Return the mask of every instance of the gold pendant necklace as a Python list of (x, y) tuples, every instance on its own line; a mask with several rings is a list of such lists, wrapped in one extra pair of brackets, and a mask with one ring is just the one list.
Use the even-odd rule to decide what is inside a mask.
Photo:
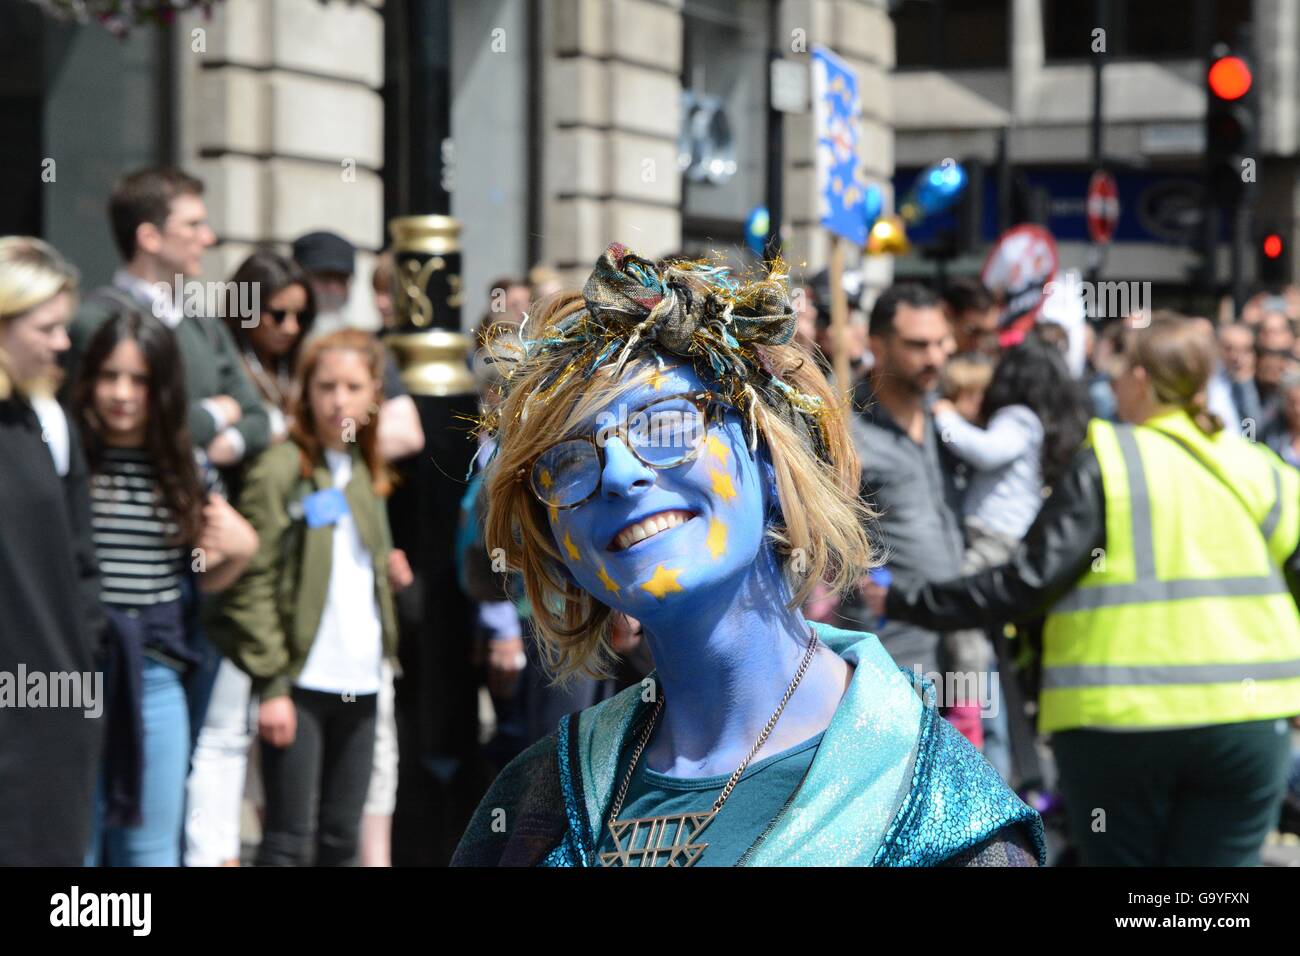
[(639, 759), (653, 731), (664, 705), (664, 696), (660, 695), (639, 739), (609, 815), (608, 828), (616, 850), (599, 854), (601, 866), (652, 866), (689, 867), (695, 864), (709, 844), (699, 841), (699, 836), (717, 815), (752, 759), (766, 741), (810, 665), (818, 640), (814, 631), (796, 674), (772, 716), (762, 730), (750, 752), (731, 776), (708, 812), (692, 812), (617, 820)]

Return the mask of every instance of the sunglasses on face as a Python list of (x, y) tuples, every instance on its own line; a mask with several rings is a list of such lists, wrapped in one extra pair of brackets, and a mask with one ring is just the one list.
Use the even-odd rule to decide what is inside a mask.
[(298, 321), (302, 314), (300, 311), (281, 309), (277, 310), (264, 310), (264, 314), (269, 315), (277, 326), (283, 325), (287, 318), (292, 315)]
[(703, 391), (659, 398), (640, 406), (617, 425), (597, 425), (590, 437), (575, 437), (558, 442), (541, 453), (528, 470), (531, 490), (544, 506), (567, 510), (588, 501), (598, 490), (605, 465), (605, 443), (612, 437), (619, 437), (625, 447), (645, 465), (657, 470), (675, 467), (693, 460), (705, 443), (709, 423), (720, 421), (725, 407), (714, 393)]

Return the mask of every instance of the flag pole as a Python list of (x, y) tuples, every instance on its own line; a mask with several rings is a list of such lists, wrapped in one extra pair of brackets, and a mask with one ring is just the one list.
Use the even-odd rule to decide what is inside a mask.
[(831, 303), (832, 357), (836, 388), (847, 408), (852, 389), (849, 374), (849, 361), (847, 341), (848, 327), (848, 304), (843, 282), (845, 240), (832, 232), (829, 277)]

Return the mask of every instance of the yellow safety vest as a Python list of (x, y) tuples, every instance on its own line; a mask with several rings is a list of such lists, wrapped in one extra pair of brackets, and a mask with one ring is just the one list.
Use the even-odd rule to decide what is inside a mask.
[(1224, 433), (1208, 438), (1185, 412), (1159, 414), (1137, 428), (1093, 419), (1087, 435), (1100, 465), (1105, 497), (1106, 547), (1095, 552), (1089, 570), (1049, 612), (1044, 637), (1039, 729), (1042, 733), (1083, 727), (1162, 728), (1259, 720), (1300, 714), (1300, 615), (1279, 569), (1300, 542), (1300, 474), (1264, 447)]

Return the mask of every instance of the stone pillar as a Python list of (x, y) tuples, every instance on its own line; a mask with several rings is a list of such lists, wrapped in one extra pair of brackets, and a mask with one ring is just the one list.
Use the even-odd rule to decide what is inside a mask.
[(1256, 0), (1254, 38), (1261, 113), (1259, 184), (1254, 187), (1256, 235), (1252, 235), (1250, 249), (1258, 249), (1257, 232), (1267, 226), (1281, 229), (1286, 239), (1293, 277), (1300, 277), (1300, 168), (1295, 155), (1300, 148), (1300, 58), (1297, 54), (1297, 43), (1300, 39), (1300, 13), (1294, 0)]
[(649, 258), (675, 251), (681, 243), (681, 178), (677, 165), (677, 144), (681, 118), (682, 0), (547, 0), (542, 26), (545, 36), (543, 142), (544, 248), (551, 263), (573, 282), (582, 282), (606, 244), (615, 239), (626, 243)]
[(1045, 55), (1041, 0), (1012, 0), (1011, 19), (1011, 71), (1013, 120), (1022, 120), (1033, 113), (1033, 98), (1037, 93), (1045, 63)]
[(1269, 155), (1292, 155), (1300, 148), (1300, 91), (1300, 56), (1297, 52), (1297, 44), (1300, 40), (1300, 13), (1294, 0), (1255, 0), (1254, 40), (1256, 55), (1256, 69), (1262, 95), (1260, 102), (1262, 118), (1261, 140), (1262, 152)]
[(273, 243), (287, 253), (289, 241), (310, 230), (327, 229), (345, 236), (361, 250), (350, 309), (355, 324), (376, 327), (368, 280), (370, 255), (384, 245), (382, 168), (383, 162), (383, 34), (382, 1), (320, 4), (317, 0), (225, 0), (208, 20), (193, 12), (177, 19), (178, 164), (205, 180), (210, 219), (220, 241), (204, 261), (207, 278), (226, 278), (256, 243)]
[[(892, 210), (892, 178), (894, 167), (893, 109), (889, 73), (895, 62), (894, 27), (883, 0), (781, 0), (780, 14), (781, 32), (780, 43), (787, 59), (808, 63), (813, 46), (828, 46), (852, 66), (858, 76), (861, 117), (859, 127), (859, 155), (869, 178), (885, 190), (885, 211)], [(830, 235), (819, 224), (815, 161), (816, 146), (812, 110), (802, 114), (786, 114), (785, 141), (784, 216), (792, 231), (786, 245), (786, 259), (807, 276), (829, 265)], [(867, 257), (854, 248), (847, 257), (847, 266), (856, 267), (861, 259), (869, 286), (878, 289), (890, 284), (893, 273), (892, 256)]]

